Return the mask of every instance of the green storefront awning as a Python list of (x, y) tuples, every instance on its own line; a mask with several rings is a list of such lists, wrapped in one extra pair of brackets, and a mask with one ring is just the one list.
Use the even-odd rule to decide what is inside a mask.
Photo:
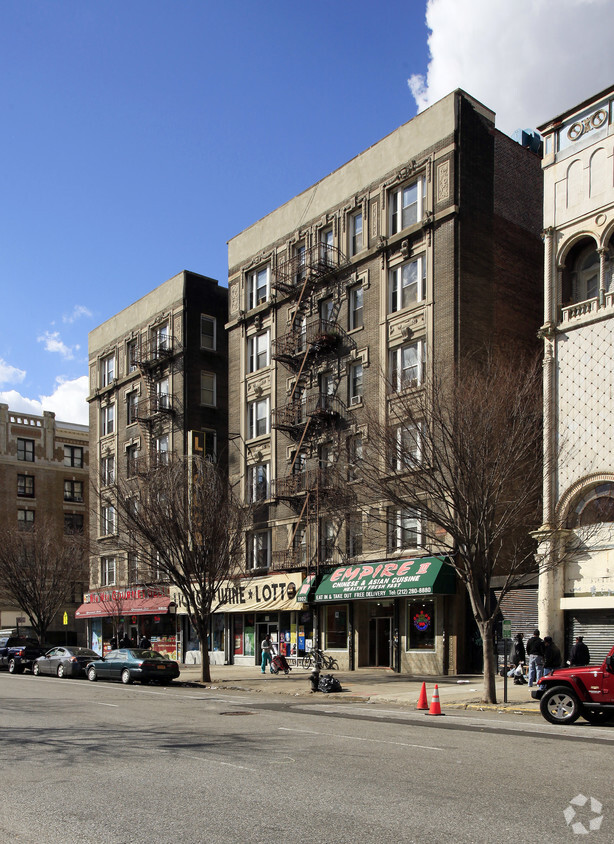
[(456, 590), (456, 579), (454, 570), (446, 561), (447, 557), (423, 557), (414, 559), (368, 563), (339, 567), (330, 573), (325, 575), (316, 590), (315, 601), (319, 602), (390, 598), (409, 596), (424, 596), (454, 594)]

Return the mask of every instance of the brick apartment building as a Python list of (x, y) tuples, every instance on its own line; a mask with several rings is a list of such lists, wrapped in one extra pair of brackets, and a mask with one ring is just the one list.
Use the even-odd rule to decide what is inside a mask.
[[(533, 342), (541, 322), (542, 288), (541, 200), (542, 178), (539, 157), (497, 130), (493, 112), (460, 90), (454, 92), (229, 241), (229, 383), (230, 480), (242, 483), (245, 500), (254, 503), (254, 519), (246, 538), (246, 564), (250, 576), (225, 615), (227, 660), (247, 664), (258, 662), (260, 638), (269, 631), (283, 652), (296, 659), (317, 642), (336, 657), (341, 667), (381, 666), (412, 673), (458, 672), (472, 668), (472, 634), (462, 589), (451, 579), (444, 561), (422, 539), (419, 513), (400, 511), (391, 515), (385, 535), (371, 529), (368, 507), (352, 510), (352, 501), (368, 498), (369, 490), (352, 477), (368, 432), (366, 407), (378, 408), (382, 421), (397, 392), (418, 391), (434, 366), (451, 367), (460, 355), (498, 337)], [(373, 568), (426, 557), (431, 568), (416, 597), (398, 587), (381, 599), (371, 599), (368, 591), (339, 595), (329, 587), (344, 564), (368, 564)], [(371, 506), (381, 511), (384, 503), (372, 499)], [(344, 477), (330, 470), (344, 465)]]
[[(227, 346), (224, 326), (227, 319), (227, 289), (219, 286), (216, 280), (184, 270), (93, 330), (89, 336), (90, 419), (92, 470), (97, 490), (97, 517), (91, 520), (90, 590), (77, 614), (88, 621), (88, 641), (97, 651), (107, 650), (114, 631), (127, 634), (136, 642), (145, 633), (156, 649), (183, 660), (186, 650), (197, 648), (195, 634), (180, 601), (168, 584), (152, 578), (152, 573), (139, 568), (138, 554), (128, 554), (118, 546), (118, 521), (111, 490), (116, 477), (130, 477), (142, 468), (173, 457), (202, 453), (224, 457), (227, 441)], [(212, 631), (212, 647), (224, 649), (223, 630)]]
[[(54, 413), (44, 412), (42, 416), (10, 411), (8, 404), (0, 404), (0, 520), (4, 526), (13, 526), (28, 529), (44, 518), (57, 527), (58, 532), (87, 532), (89, 521), (89, 443), (87, 426), (57, 421)], [(84, 571), (84, 582), (76, 582), (73, 587), (72, 600), (59, 612), (49, 629), (47, 640), (52, 644), (85, 644), (84, 624), (75, 619), (75, 611), (82, 601), (83, 592), (87, 585), (87, 576)], [(4, 597), (0, 595), (0, 629), (30, 628), (30, 621), (18, 607), (9, 605)], [(64, 612), (68, 623), (64, 625)]]

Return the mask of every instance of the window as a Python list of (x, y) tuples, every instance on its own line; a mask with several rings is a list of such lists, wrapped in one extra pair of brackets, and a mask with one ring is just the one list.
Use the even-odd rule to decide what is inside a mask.
[(153, 331), (154, 348), (156, 352), (165, 352), (170, 350), (170, 340), (169, 323), (163, 323), (155, 328)]
[(248, 468), (248, 500), (254, 502), (259, 501), (263, 501), (269, 498), (269, 488), (270, 470), (269, 463), (260, 463)]
[(201, 374), (201, 404), (213, 407), (216, 407), (216, 375), (214, 374), (202, 371)]
[(320, 241), (320, 259), (325, 265), (329, 266), (334, 263), (333, 236), (333, 229), (328, 229), (321, 232)]
[(101, 436), (106, 436), (112, 434), (114, 430), (114, 405), (113, 404), (101, 407)]
[(17, 438), (17, 458), (19, 461), (34, 462), (35, 455), (34, 452), (34, 440), (21, 438)]
[(64, 445), (64, 466), (79, 468), (83, 468), (83, 455), (84, 451), (83, 447), (77, 447)]
[(127, 558), (128, 568), (128, 581), (130, 584), (134, 584), (138, 582), (139, 578), (138, 553), (136, 552), (128, 552)]
[(267, 529), (262, 531), (257, 531), (251, 534), (248, 539), (248, 557), (247, 566), (252, 569), (267, 568), (270, 566), (271, 554), (271, 531)]
[(390, 468), (394, 471), (404, 471), (415, 467), (421, 462), (422, 452), (422, 431), (421, 427), (411, 426), (397, 426), (392, 432)]
[(155, 438), (155, 449), (157, 465), (167, 465), (169, 461), (169, 437), (167, 434)]
[(106, 387), (113, 383), (115, 376), (115, 355), (113, 354), (106, 357), (101, 360), (101, 387)]
[(117, 522), (116, 517), (116, 509), (111, 505), (106, 504), (101, 507), (101, 535), (104, 536), (114, 534), (116, 533)]
[(127, 477), (134, 477), (137, 473), (138, 469), (139, 449), (138, 445), (131, 445), (126, 448), (126, 462), (127, 460), (126, 471)]
[(34, 476), (20, 474), (17, 477), (17, 497), (26, 497), (31, 498), (35, 497), (35, 487)]
[(389, 227), (390, 235), (396, 234), (403, 229), (423, 219), (426, 193), (426, 180), (422, 178), (412, 184), (396, 188), (389, 193)]
[(354, 256), (363, 249), (363, 217), (362, 212), (358, 212), (350, 217), (349, 224), (349, 248), (350, 256)]
[(347, 522), (347, 552), (349, 557), (357, 557), (361, 555), (363, 550), (362, 537), (362, 515), (359, 513), (351, 515)]
[(129, 425), (137, 422), (138, 416), (138, 403), (139, 397), (138, 392), (135, 390), (127, 394), (126, 400), (127, 404), (126, 412), (127, 414), (127, 424)]
[(363, 366), (362, 362), (356, 362), (350, 366), (349, 375), (349, 399), (350, 405), (358, 404), (361, 402), (363, 393)]
[(333, 444), (329, 442), (328, 443), (324, 443), (319, 446), (319, 467), (324, 470), (333, 466), (334, 464), (334, 457), (335, 453)]
[(202, 314), (201, 316), (200, 337), (200, 343), (201, 349), (212, 351), (216, 351), (216, 318)]
[(170, 409), (169, 381), (168, 377), (156, 381), (156, 411), (165, 411)]
[(306, 250), (304, 245), (296, 246), (295, 253), (295, 257), (296, 275), (295, 280), (297, 284), (301, 284), (305, 277), (306, 273)]
[(408, 630), (407, 631), (407, 646), (409, 650), (435, 650), (435, 606), (434, 601), (416, 601), (408, 602), (407, 615)]
[(100, 580), (102, 586), (107, 586), (114, 585), (116, 581), (116, 564), (115, 557), (101, 557), (101, 573)]
[(411, 306), (424, 300), (426, 287), (426, 261), (422, 256), (389, 271), (389, 312), (392, 313)]
[(84, 518), (83, 514), (74, 514), (64, 513), (64, 533), (68, 535), (77, 534), (82, 534), (84, 527)]
[(389, 351), (389, 375), (391, 388), (399, 392), (404, 389), (418, 386), (422, 384), (424, 372), (424, 341), (417, 342), (399, 347)]
[(137, 370), (137, 360), (138, 352), (137, 339), (128, 342), (126, 348), (127, 360), (128, 374), (129, 374)]
[(347, 649), (348, 631), (348, 618), (347, 605), (325, 606), (325, 650), (332, 650)]
[(578, 500), (568, 520), (568, 526), (572, 528), (583, 526), (614, 522), (614, 483), (604, 483), (593, 487)]
[(28, 530), (32, 528), (34, 524), (35, 516), (35, 511), (31, 510), (22, 509), (18, 509), (17, 514), (18, 527), (23, 530)]
[(267, 267), (251, 273), (247, 276), (247, 309), (251, 309), (262, 303), (267, 301), (269, 297), (269, 268)]
[(600, 259), (596, 248), (592, 245), (581, 253), (574, 267), (572, 274), (572, 296), (575, 303), (598, 297), (599, 287)]
[(307, 561), (307, 538), (306, 529), (300, 526), (296, 528), (294, 535), (292, 548), (293, 552), (293, 559), (297, 564), (305, 565)]
[(329, 519), (322, 519), (320, 522), (320, 547), (321, 561), (331, 560), (334, 554), (336, 545), (336, 528), (334, 522)]
[(348, 439), (348, 481), (353, 481), (358, 479), (360, 470), (360, 465), (363, 455), (363, 436), (359, 434)]
[(334, 322), (334, 315), (335, 311), (334, 300), (331, 298), (327, 298), (320, 301), (319, 306), (319, 313), (321, 321), (322, 321), (324, 330)]
[(74, 480), (64, 480), (64, 501), (77, 502), (83, 502), (83, 482)]
[(248, 438), (251, 439), (270, 433), (270, 422), (269, 397), (248, 403)]
[(405, 549), (420, 547), (422, 540), (422, 534), (421, 523), (418, 512), (410, 508), (390, 508), (388, 512), (388, 545), (389, 551), (395, 551)]
[(332, 396), (335, 392), (335, 380), (332, 372), (326, 372), (319, 375), (319, 390), (320, 396)]
[(358, 285), (350, 289), (349, 294), (349, 329), (352, 330), (363, 327), (364, 322), (363, 311), (363, 289), (362, 285)]
[(248, 371), (251, 373), (269, 365), (270, 336), (268, 330), (248, 338)]

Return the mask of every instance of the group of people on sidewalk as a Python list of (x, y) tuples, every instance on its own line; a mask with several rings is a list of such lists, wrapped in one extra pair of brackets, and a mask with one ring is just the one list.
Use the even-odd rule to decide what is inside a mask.
[[(515, 685), (527, 683), (530, 688), (534, 683), (538, 684), (542, 677), (550, 674), (562, 665), (561, 651), (550, 636), (540, 637), (540, 630), (536, 628), (524, 648), (523, 633), (518, 633), (513, 641), (511, 656), (511, 666), (507, 676), (513, 677)], [(590, 655), (588, 647), (584, 644), (582, 636), (577, 636), (568, 661), (569, 666), (581, 666), (590, 664)], [(528, 658), (528, 672), (525, 680), (525, 668)]]

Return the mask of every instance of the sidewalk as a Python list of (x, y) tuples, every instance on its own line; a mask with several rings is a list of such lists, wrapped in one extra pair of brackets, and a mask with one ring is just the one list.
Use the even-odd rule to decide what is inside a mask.
[[(496, 677), (497, 704), (484, 704), (480, 702), (483, 679), (481, 675), (447, 676), (414, 676), (394, 674), (390, 669), (361, 668), (351, 672), (336, 671), (331, 673), (340, 681), (343, 689), (341, 693), (319, 696), (331, 700), (352, 702), (389, 703), (415, 708), (418, 700), (422, 683), (426, 683), (427, 696), (430, 703), (435, 683), (438, 687), (442, 709), (467, 709), (517, 712), (539, 714), (539, 703), (531, 698), (528, 685), (517, 686), (508, 678), (507, 691), (507, 703), (503, 703), (503, 678)], [(211, 670), (212, 683), (203, 686), (211, 689), (285, 695), (292, 697), (311, 696), (310, 685), (310, 671), (295, 667), (288, 675), (262, 674), (258, 666), (212, 665)], [(200, 683), (200, 665), (181, 665), (180, 683)]]

